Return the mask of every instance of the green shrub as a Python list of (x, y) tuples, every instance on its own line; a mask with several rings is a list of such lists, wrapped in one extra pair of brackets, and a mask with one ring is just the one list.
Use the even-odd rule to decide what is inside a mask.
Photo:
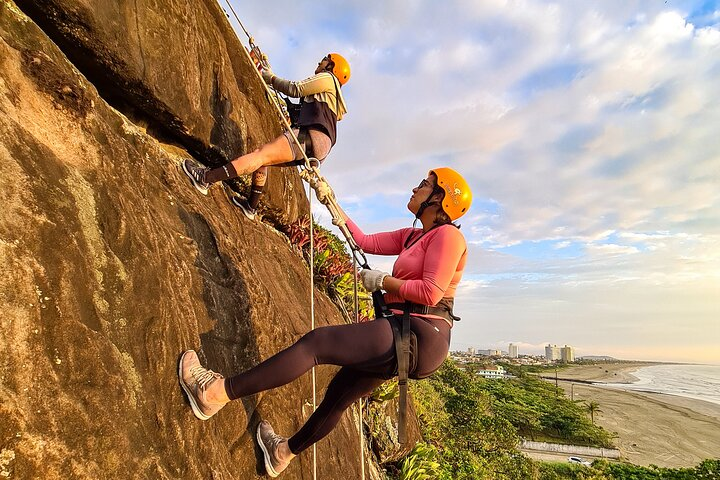
[(408, 455), (405, 459), (400, 462), (399, 480), (434, 480), (438, 478), (440, 474), (440, 463), (436, 462), (437, 451), (434, 446), (423, 443), (418, 443)]
[(395, 380), (391, 381), (387, 381), (375, 389), (371, 395), (369, 400), (376, 402), (385, 402), (393, 399), (399, 396), (399, 389), (398, 382)]

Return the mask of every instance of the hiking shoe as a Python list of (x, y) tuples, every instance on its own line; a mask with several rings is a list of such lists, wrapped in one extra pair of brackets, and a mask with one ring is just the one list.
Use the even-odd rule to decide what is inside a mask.
[(278, 445), (287, 439), (276, 434), (275, 433), (269, 422), (262, 420), (257, 428), (257, 441), (264, 454), (264, 461), (267, 474), (274, 478), (287, 468), (289, 461), (280, 462), (277, 458)]
[(204, 195), (207, 195), (211, 184), (204, 182), (205, 173), (210, 169), (201, 165), (193, 159), (185, 159), (182, 163), (182, 168), (184, 172), (190, 179), (193, 185), (198, 191)]
[(222, 375), (202, 367), (198, 357), (194, 350), (188, 350), (181, 356), (178, 374), (180, 385), (188, 396), (194, 415), (201, 420), (207, 420), (221, 409), (226, 403), (217, 403), (209, 402), (206, 397), (206, 392), (209, 386), (219, 379), (225, 379)]
[(256, 216), (257, 211), (250, 206), (247, 200), (241, 198), (235, 195), (230, 197), (231, 203), (240, 208), (244, 215), (250, 220), (254, 220)]

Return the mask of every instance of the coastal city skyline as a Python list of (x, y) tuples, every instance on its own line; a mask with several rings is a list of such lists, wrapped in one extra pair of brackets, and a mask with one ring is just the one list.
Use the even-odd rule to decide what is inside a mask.
[[(522, 337), (525, 350), (540, 349), (555, 337), (575, 346), (578, 355), (609, 355), (615, 358), (720, 364), (720, 177), (720, 142), (715, 131), (720, 121), (717, 80), (720, 69), (720, 10), (711, 2), (700, 1), (482, 2), (326, 2), (318, 9), (283, 0), (274, 5), (284, 16), (268, 15), (265, 4), (233, 2), (254, 39), (268, 56), (276, 75), (296, 80), (310, 76), (318, 61), (331, 50), (343, 53), (351, 63), (352, 77), (343, 90), (349, 112), (338, 125), (338, 142), (322, 168), (344, 209), (366, 233), (411, 226), (412, 217), (405, 208), (410, 192), (432, 167), (449, 166), (463, 172), (473, 189), (474, 203), (460, 223), (469, 245), (468, 263), (455, 300), (456, 313), (463, 319), (454, 326), (451, 348), (460, 350), (479, 343), (495, 349)], [(395, 258), (369, 257), (371, 267), (389, 271)], [(315, 203), (314, 215), (329, 227), (328, 213)]]
[[(576, 360), (575, 350), (573, 346), (565, 344), (560, 346), (556, 344), (548, 344), (544, 346), (544, 351), (538, 354), (536, 350), (528, 351), (523, 351), (519, 343), (509, 343), (505, 350), (497, 348), (477, 348), (473, 346), (467, 348), (467, 353), (471, 355), (476, 355), (494, 357), (507, 357), (511, 358), (530, 357), (543, 357), (550, 362), (557, 361), (568, 362), (572, 362)], [(606, 356), (596, 355), (588, 355), (588, 358), (612, 358)]]

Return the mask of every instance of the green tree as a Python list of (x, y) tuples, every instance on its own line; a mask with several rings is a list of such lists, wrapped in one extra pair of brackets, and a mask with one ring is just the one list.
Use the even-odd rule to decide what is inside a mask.
[(597, 413), (602, 412), (602, 411), (598, 402), (594, 401), (589, 401), (591, 402), (586, 402), (586, 408), (591, 417), (591, 421), (594, 426), (594, 417), (595, 413)]
[[(671, 469), (654, 466), (646, 467), (597, 459), (590, 467), (564, 462), (536, 462), (523, 455), (517, 448), (520, 436), (534, 435), (581, 444), (609, 446), (611, 438), (608, 432), (594, 424), (594, 413), (600, 411), (596, 401), (585, 404), (571, 401), (563, 396), (556, 398), (554, 385), (529, 375), (509, 380), (487, 380), (449, 360), (433, 376), (420, 382), (411, 382), (411, 392), (420, 423), (424, 444), (406, 459), (388, 466), (390, 478), (431, 478), (439, 480), (517, 480), (720, 480), (720, 459), (706, 460), (694, 468)], [(587, 414), (591, 403), (596, 403), (589, 420)]]

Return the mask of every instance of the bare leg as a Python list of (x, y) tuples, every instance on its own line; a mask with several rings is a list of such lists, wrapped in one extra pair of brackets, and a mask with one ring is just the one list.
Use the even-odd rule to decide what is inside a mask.
[(293, 152), (287, 139), (283, 134), (272, 141), (264, 145), (259, 149), (255, 151), (237, 158), (231, 162), (238, 175), (250, 174), (263, 166), (270, 166), (289, 162), (293, 160)]
[(290, 451), (288, 440), (286, 439), (278, 445), (278, 450), (276, 454), (279, 460), (283, 462), (288, 462), (296, 456), (291, 450)]
[(206, 397), (209, 403), (227, 403), (231, 401), (226, 392), (224, 384), (224, 381), (215, 381), (207, 387), (206, 393)]
[(252, 176), (252, 186), (254, 187), (256, 186), (261, 187), (265, 185), (267, 180), (267, 175), (268, 169), (265, 165), (254, 172)]

